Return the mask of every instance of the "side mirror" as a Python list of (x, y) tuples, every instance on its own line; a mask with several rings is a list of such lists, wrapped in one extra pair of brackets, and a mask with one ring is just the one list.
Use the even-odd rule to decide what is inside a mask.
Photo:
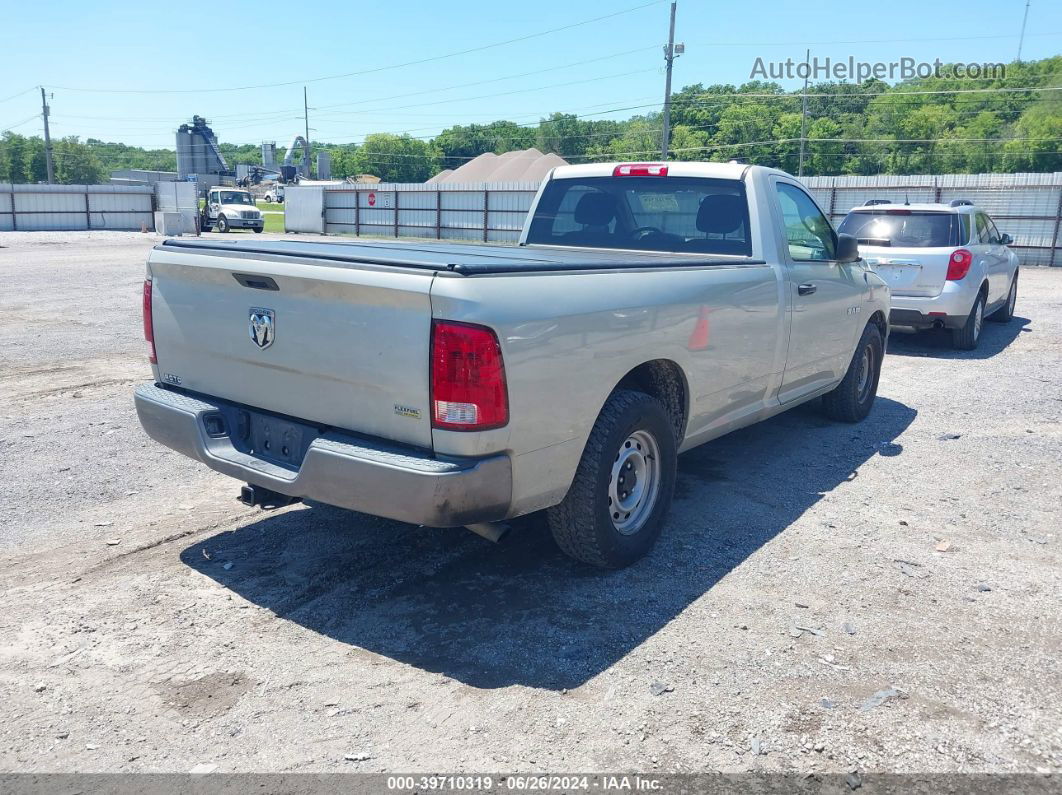
[(836, 261), (840, 263), (849, 263), (858, 261), (860, 258), (857, 239), (849, 234), (841, 233), (837, 235), (836, 257)]
[(1007, 233), (1001, 233), (999, 242), (1003, 245), (1010, 245), (1014, 242), (1012, 236)]

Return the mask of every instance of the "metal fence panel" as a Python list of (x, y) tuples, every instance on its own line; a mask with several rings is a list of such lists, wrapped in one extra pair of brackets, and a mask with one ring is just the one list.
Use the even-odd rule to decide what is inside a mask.
[(398, 212), (398, 222), (400, 227), (405, 226), (422, 228), (429, 227), (434, 231), (436, 218), (436, 211), (433, 209), (407, 209), (403, 206)]
[(321, 186), (291, 186), (285, 190), (285, 208), (284, 213), (285, 231), (325, 233), (324, 215), (324, 192)]
[(101, 185), (66, 185), (0, 184), (0, 230), (38, 231), (85, 230), (91, 229), (126, 230), (153, 229), (153, 188), (149, 186)]
[(14, 228), (13, 225), (14, 221), (12, 209), (13, 205), (13, 194), (9, 191), (4, 193), (5, 189), (10, 189), (10, 185), (0, 185), (0, 231), (10, 231)]
[(440, 195), (440, 205), (443, 210), (477, 210), (482, 213), (485, 205), (486, 193), (482, 190), (477, 191), (442, 191)]

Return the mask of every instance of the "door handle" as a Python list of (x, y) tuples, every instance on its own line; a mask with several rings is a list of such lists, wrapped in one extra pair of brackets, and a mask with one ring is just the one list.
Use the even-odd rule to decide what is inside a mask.
[(798, 295), (802, 296), (806, 295), (810, 295), (816, 292), (817, 286), (813, 283), (804, 283), (799, 285), (798, 286)]

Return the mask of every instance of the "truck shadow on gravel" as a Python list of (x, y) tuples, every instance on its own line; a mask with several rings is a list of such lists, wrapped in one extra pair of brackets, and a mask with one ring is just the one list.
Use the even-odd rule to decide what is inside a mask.
[(890, 334), (887, 349), (887, 355), (894, 355), (948, 359), (988, 359), (1002, 352), (1021, 334), (1032, 332), (1029, 318), (1014, 316), (1009, 323), (997, 323), (986, 320), (983, 326), (982, 334), (977, 349), (971, 351), (961, 350), (953, 348), (951, 331), (943, 329), (912, 332), (893, 329)]
[(766, 543), (787, 528), (827, 492), (858, 475), (858, 468), (874, 455), (902, 456), (902, 446), (894, 442), (917, 415), (906, 405), (879, 397), (870, 418), (860, 425), (834, 424), (823, 417), (814, 402), (681, 455), (676, 500), (670, 521), (652, 555), (620, 573), (593, 570), (569, 560), (556, 549), (541, 519), (524, 519), (497, 545), (461, 529), (431, 530), (315, 505), (283, 510), (189, 546), (180, 554), (183, 562), (244, 599), (337, 641), (481, 688), (521, 685), (556, 690), (576, 687), (614, 664), (667, 624)]

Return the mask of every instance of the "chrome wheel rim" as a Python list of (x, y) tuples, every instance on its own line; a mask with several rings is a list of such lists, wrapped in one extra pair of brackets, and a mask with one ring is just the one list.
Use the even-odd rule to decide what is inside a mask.
[(608, 489), (608, 505), (609, 515), (616, 530), (624, 535), (632, 535), (641, 529), (654, 507), (659, 493), (662, 470), (658, 445), (653, 435), (644, 429), (632, 433), (620, 446), (613, 463)]
[(865, 400), (870, 387), (871, 380), (871, 376), (873, 369), (873, 354), (869, 345), (864, 350), (861, 359), (858, 381), (857, 393), (859, 397), (859, 403)]
[(975, 306), (975, 311), (974, 326), (973, 330), (974, 334), (974, 340), (978, 339), (981, 332), (983, 320), (983, 312), (984, 306), (982, 301), (978, 300)]

